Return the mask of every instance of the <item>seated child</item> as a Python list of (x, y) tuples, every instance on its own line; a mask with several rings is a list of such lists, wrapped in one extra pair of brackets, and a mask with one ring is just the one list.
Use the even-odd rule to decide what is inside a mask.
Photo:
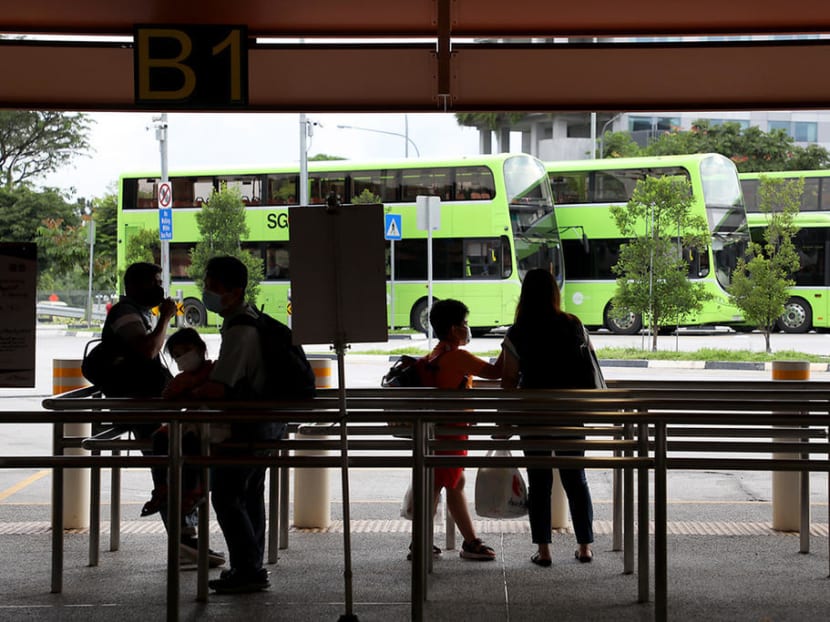
[[(460, 347), (470, 342), (471, 335), (467, 320), (469, 309), (464, 303), (450, 298), (434, 302), (430, 314), (430, 322), (439, 341), (428, 358), (435, 368), (435, 387), (442, 389), (472, 388), (472, 376), (492, 379), (501, 378), (501, 357), (492, 365)], [(446, 489), (446, 500), (448, 509), (464, 539), (460, 556), (465, 559), (483, 561), (495, 560), (496, 555), (492, 548), (484, 544), (476, 534), (464, 492), (465, 478), (461, 467), (434, 468), (434, 508), (438, 501), (442, 487)], [(437, 455), (467, 455), (466, 450), (438, 450)], [(467, 439), (467, 435), (438, 435), (437, 439)], [(433, 555), (440, 555), (440, 550), (433, 546)]]
[[(161, 396), (167, 399), (187, 399), (192, 397), (191, 392), (196, 388), (207, 382), (214, 364), (206, 358), (207, 346), (196, 330), (189, 328), (182, 328), (168, 338), (165, 348), (168, 353), (175, 361), (181, 372), (170, 381)], [(186, 514), (194, 509), (205, 497), (199, 478), (199, 468), (185, 467), (182, 472), (182, 513)], [(156, 513), (166, 504), (167, 492), (167, 468), (153, 469), (154, 488), (149, 501), (142, 507), (141, 516), (146, 516)], [(186, 424), (182, 429), (182, 450), (184, 455), (198, 455), (200, 451), (200, 438), (196, 426)], [(168, 427), (164, 425), (153, 433), (153, 453), (165, 455), (168, 451)]]

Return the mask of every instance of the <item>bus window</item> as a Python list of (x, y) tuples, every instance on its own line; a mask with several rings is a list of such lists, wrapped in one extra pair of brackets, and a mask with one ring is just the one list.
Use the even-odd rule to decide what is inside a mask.
[(365, 192), (370, 193), (382, 203), (394, 203), (398, 201), (397, 191), (398, 187), (395, 174), (385, 171), (360, 171), (351, 175), (350, 182), (350, 190), (348, 196), (348, 201), (352, 203)]
[(489, 200), (495, 197), (495, 184), (492, 172), (488, 167), (463, 167), (456, 170), (454, 200)]
[(584, 203), (588, 202), (587, 188), (588, 172), (576, 172), (578, 173), (558, 174), (551, 174), (550, 178), (552, 187), (555, 206)]
[(156, 193), (156, 179), (129, 179), (124, 181), (124, 209), (154, 209), (158, 207)]
[(800, 266), (793, 276), (797, 286), (826, 286), (826, 276), (825, 265), (827, 254), (828, 230), (821, 228), (802, 228), (795, 236), (794, 243), (799, 256)]
[[(199, 207), (210, 200), (212, 194), (215, 188), (213, 180), (209, 178), (202, 178), (194, 181), (193, 186), (193, 192), (194, 196), (193, 201), (194, 206)], [(174, 192), (174, 202), (176, 197)]]
[(401, 194), (401, 201), (406, 202), (415, 202), (417, 196), (421, 195), (432, 196), (438, 196), (443, 200), (454, 200), (453, 185), (451, 174), (452, 169), (442, 168), (434, 169), (402, 169)]
[(819, 188), (820, 178), (813, 178), (811, 179), (804, 179), (804, 187), (801, 202), (800, 211), (817, 211), (819, 208)]
[(289, 280), (289, 254), (288, 245), (284, 243), (280, 244), (276, 243), (267, 243), (265, 250), (265, 279), (270, 281), (275, 280)]
[(299, 174), (270, 174), (266, 176), (267, 192), (267, 202), (272, 205), (298, 205)]
[(316, 205), (325, 204), (328, 196), (333, 192), (339, 196), (341, 200), (345, 200), (346, 194), (346, 188), (345, 175), (342, 173), (318, 173), (309, 177), (310, 192), (309, 193), (309, 204)]
[(830, 211), (830, 178), (820, 178), (820, 202), (819, 211)]
[(170, 276), (172, 281), (192, 280), (189, 271), (191, 264), (191, 259), (190, 252), (195, 244), (192, 243), (170, 243)]
[(239, 193), (243, 201), (247, 205), (259, 205), (262, 201), (262, 181), (260, 177), (256, 176), (221, 176), (217, 178), (219, 188), (224, 186), (230, 189), (236, 189)]
[(627, 190), (626, 185), (622, 180), (626, 171), (597, 171), (593, 177), (592, 182), (592, 202), (599, 203), (605, 203), (628, 202), (631, 193)]
[(500, 278), (502, 274), (500, 266), (500, 243), (498, 239), (473, 239), (464, 241), (464, 278)]
[(758, 194), (759, 180), (755, 179), (750, 179), (746, 180), (741, 180), (741, 186), (747, 213), (756, 213), (760, 212), (758, 204)]

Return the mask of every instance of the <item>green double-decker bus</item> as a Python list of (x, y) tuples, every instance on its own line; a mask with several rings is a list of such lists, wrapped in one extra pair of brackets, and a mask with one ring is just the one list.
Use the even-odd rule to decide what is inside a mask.
[(617, 334), (636, 334), (642, 327), (642, 318), (634, 314), (613, 314), (611, 302), (616, 288), (616, 276), (612, 270), (619, 258), (620, 247), (627, 241), (619, 231), (609, 209), (610, 205), (626, 205), (638, 181), (648, 177), (674, 176), (690, 181), (693, 197), (691, 208), (694, 214), (706, 218), (711, 236), (711, 244), (702, 253), (692, 249), (683, 249), (689, 265), (688, 278), (703, 284), (712, 297), (695, 316), (687, 318), (685, 325), (737, 324), (743, 320), (739, 310), (729, 302), (727, 292), (737, 260), (746, 252), (748, 237), (746, 215), (737, 171), (732, 161), (718, 154), (696, 154), (690, 155), (547, 162), (564, 251), (566, 282), (563, 302), (568, 311), (576, 313), (587, 326), (606, 328)]
[[(543, 163), (523, 153), (438, 160), (409, 160), (359, 163), (345, 160), (308, 162), (309, 204), (322, 205), (332, 191), (345, 203), (373, 201), (383, 203), (386, 214), (400, 214), (402, 239), (394, 242), (394, 274), (391, 262), (391, 242), (387, 242), (389, 326), (428, 330), (427, 232), (417, 228), (416, 196), (436, 196), (441, 199), (440, 229), (433, 232), (433, 299), (452, 298), (464, 301), (470, 309), (469, 325), (478, 333), (512, 323), (523, 274), (532, 267), (552, 270), (561, 285), (564, 277), (561, 247), (548, 178)], [(201, 303), (200, 294), (189, 273), (191, 248), (200, 239), (195, 216), (216, 189), (225, 186), (238, 189), (247, 208), (248, 238), (240, 241), (242, 247), (262, 258), (264, 267), (258, 303), (277, 319), (287, 320), (291, 265), (288, 241), (291, 209), (303, 209), (299, 204), (299, 167), (295, 165), (265, 169), (205, 170), (169, 174), (172, 185), (173, 238), (170, 242), (171, 291), (182, 290), (186, 324), (196, 326), (214, 322)], [(158, 230), (159, 172), (123, 175), (120, 179), (118, 226), (118, 268), (125, 268), (125, 250), (130, 237), (143, 229)]]
[(794, 239), (795, 244), (800, 260), (800, 267), (792, 276), (795, 284), (790, 291), (790, 297), (785, 306), (785, 312), (778, 321), (778, 327), (785, 332), (802, 333), (814, 328), (826, 328), (830, 326), (830, 253), (827, 248), (830, 244), (830, 170), (813, 170), (758, 173), (742, 173), (740, 177), (746, 204), (748, 222), (753, 239), (761, 241), (763, 229), (767, 226), (767, 218), (760, 210), (758, 202), (758, 190), (761, 176), (779, 179), (804, 179), (804, 186), (799, 213), (794, 222), (800, 228)]

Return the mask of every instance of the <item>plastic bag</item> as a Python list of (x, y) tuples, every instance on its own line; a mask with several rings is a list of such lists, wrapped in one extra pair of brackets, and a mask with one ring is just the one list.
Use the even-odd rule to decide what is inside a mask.
[[(527, 514), (527, 487), (518, 467), (480, 467), (477, 473), (475, 489), (475, 511), (478, 516), (493, 518), (516, 518)], [(507, 450), (488, 451), (488, 456), (503, 456), (508, 457), (512, 454)]]

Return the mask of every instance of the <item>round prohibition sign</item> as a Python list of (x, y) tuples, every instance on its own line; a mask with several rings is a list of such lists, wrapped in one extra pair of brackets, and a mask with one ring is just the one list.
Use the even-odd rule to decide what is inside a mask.
[(158, 202), (160, 208), (170, 208), (172, 204), (172, 186), (170, 182), (161, 182), (159, 186), (158, 193)]

